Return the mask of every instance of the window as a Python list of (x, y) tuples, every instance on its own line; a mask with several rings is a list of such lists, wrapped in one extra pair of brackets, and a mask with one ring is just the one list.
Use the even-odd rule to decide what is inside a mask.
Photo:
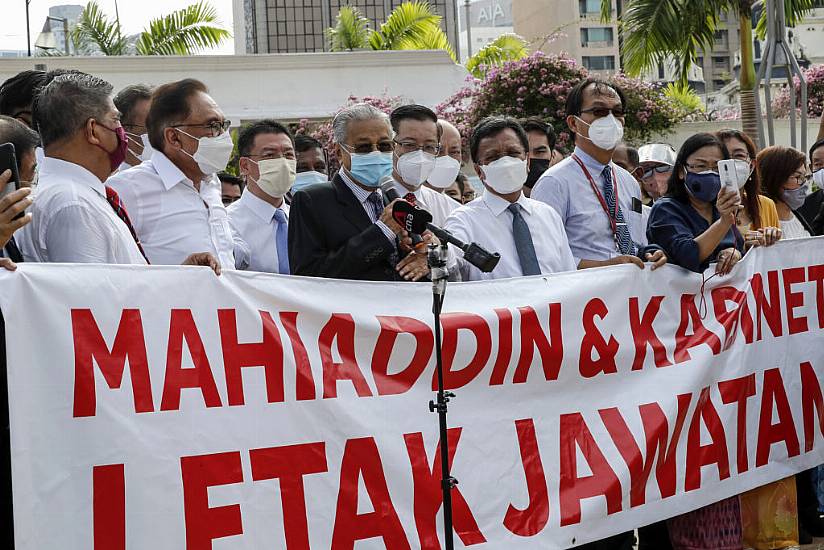
[(714, 33), (714, 44), (717, 46), (728, 46), (728, 30), (719, 30)]
[(724, 56), (712, 56), (713, 69), (718, 69), (729, 70), (729, 58)]
[(600, 14), (601, 10), (601, 4), (600, 0), (579, 0), (579, 8), (580, 16), (583, 17)]
[(701, 57), (697, 57), (696, 62), (697, 66), (703, 68), (704, 62), (704, 58), (702, 55)]
[(582, 56), (582, 63), (587, 70), (615, 70), (615, 56)]
[(665, 78), (665, 72), (664, 67), (662, 63), (658, 63), (658, 76), (659, 80), (664, 80)]
[(609, 27), (595, 27), (591, 28), (581, 28), (581, 44), (585, 47), (612, 47), (613, 43), (613, 29)]

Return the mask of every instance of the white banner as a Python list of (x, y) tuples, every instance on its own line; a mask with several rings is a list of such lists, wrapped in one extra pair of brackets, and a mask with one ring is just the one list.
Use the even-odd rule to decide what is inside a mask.
[[(434, 359), (430, 285), (327, 280), (233, 272), (218, 277), (203, 268), (24, 264), (14, 273), (0, 273), (0, 301), (6, 322), (17, 549), (173, 550), (437, 548), (442, 535), (437, 416), (427, 409), (433, 394)], [(443, 318), (446, 385), (457, 394), (448, 407), (453, 474), (461, 482), (453, 492), (457, 548), (566, 548), (670, 517), (824, 463), (824, 238), (785, 242), (749, 253), (730, 276), (708, 279), (672, 266), (653, 272), (628, 265), (553, 276), (449, 285)]]

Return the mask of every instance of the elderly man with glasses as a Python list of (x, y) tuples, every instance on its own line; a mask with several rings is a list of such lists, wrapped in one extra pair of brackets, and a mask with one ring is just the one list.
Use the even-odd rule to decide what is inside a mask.
[(644, 193), (649, 199), (648, 204), (667, 194), (668, 184), (676, 157), (676, 153), (671, 145), (656, 143), (642, 146), (638, 151), (639, 155), (639, 164), (642, 171), (641, 175), (642, 189)]
[[(387, 204), (379, 186), (393, 171), (393, 156), (395, 148), (389, 118), (385, 113), (367, 104), (355, 104), (338, 113), (333, 121), (333, 135), (336, 155), (342, 166), (329, 184), (310, 185), (294, 193), (290, 210), (288, 241), (291, 274), (321, 277), (384, 281), (419, 280), (429, 275), (425, 256), (410, 249), (411, 239), (407, 233), (392, 217), (392, 203)], [(437, 145), (437, 136), (432, 137)]]
[(153, 95), (146, 122), (149, 141), (153, 150), (151, 159), (110, 178), (107, 183), (116, 190), (130, 215), (135, 231), (150, 263), (170, 265), (179, 263), (192, 252), (205, 251), (215, 255), (223, 269), (235, 269), (233, 235), (226, 210), (222, 202), (221, 185), (216, 175), (226, 167), (233, 150), (233, 143), (228, 130), (230, 122), (209, 94), (205, 85), (197, 80), (185, 79), (159, 86)]

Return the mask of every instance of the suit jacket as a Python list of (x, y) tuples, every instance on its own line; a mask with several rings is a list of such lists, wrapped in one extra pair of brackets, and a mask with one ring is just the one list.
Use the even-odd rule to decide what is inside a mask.
[(812, 235), (820, 235), (824, 234), (824, 190), (818, 190), (807, 197), (804, 203), (795, 213)]
[(392, 262), (396, 247), (378, 226), (372, 222), (361, 204), (339, 175), (335, 175), (331, 182), (311, 185), (294, 194), (290, 208), (288, 232), (290, 270), (291, 274), (320, 277), (362, 280), (397, 281), (403, 280), (397, 273)]

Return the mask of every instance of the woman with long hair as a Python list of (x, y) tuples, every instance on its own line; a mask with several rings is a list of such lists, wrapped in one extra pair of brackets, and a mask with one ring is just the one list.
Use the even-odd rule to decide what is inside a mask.
[[(660, 245), (665, 250), (670, 262), (695, 272), (703, 272), (711, 262), (717, 262), (715, 272), (720, 275), (727, 275), (741, 257), (743, 250), (743, 239), (735, 225), (735, 215), (740, 206), (739, 194), (722, 188), (717, 162), (729, 158), (729, 153), (721, 140), (713, 134), (701, 133), (692, 136), (683, 144), (677, 156), (669, 182), (667, 195), (654, 203), (647, 228), (648, 242)], [(739, 499), (735, 496), (667, 520), (672, 547), (676, 550), (740, 550), (743, 546)]]
[(779, 218), (779, 223), (785, 238), (793, 238), (808, 237), (815, 234), (810, 223), (813, 220), (807, 220), (797, 210), (804, 204), (810, 185), (811, 175), (806, 164), (806, 157), (803, 153), (792, 148), (781, 146), (773, 146), (762, 150), (757, 156), (756, 161), (758, 177), (762, 186), (763, 192), (775, 202)]

